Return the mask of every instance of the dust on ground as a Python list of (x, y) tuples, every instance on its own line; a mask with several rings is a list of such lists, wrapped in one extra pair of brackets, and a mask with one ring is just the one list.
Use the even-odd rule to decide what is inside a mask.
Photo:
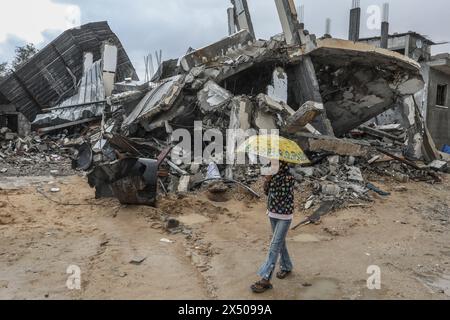
[[(393, 193), (389, 198), (378, 197), (369, 207), (357, 207), (337, 211), (324, 218), (320, 224), (307, 226), (290, 232), (288, 236), (288, 246), (295, 265), (295, 272), (286, 280), (274, 280), (274, 290), (261, 295), (253, 295), (248, 287), (257, 279), (256, 272), (265, 259), (270, 239), (269, 223), (265, 213), (265, 201), (252, 199), (239, 189), (231, 193), (227, 202), (211, 202), (205, 194), (173, 195), (159, 200), (157, 208), (120, 205), (115, 199), (97, 200), (82, 176), (60, 177), (2, 178), (0, 184), (0, 299), (271, 299), (450, 299), (450, 246), (448, 234), (450, 229), (450, 182), (447, 176), (442, 184), (411, 183), (402, 185), (382, 180), (376, 182), (385, 190)], [(369, 290), (367, 286), (368, 267), (373, 265), (381, 268), (381, 290)], [(65, 273), (69, 266), (78, 266), (81, 271), (81, 290), (68, 290), (67, 283), (70, 274)], [(299, 222), (309, 213), (301, 210), (307, 196), (300, 191), (296, 200), (298, 211), (294, 223)], [(163, 222), (169, 216), (181, 221), (182, 227), (176, 232), (167, 232)]]

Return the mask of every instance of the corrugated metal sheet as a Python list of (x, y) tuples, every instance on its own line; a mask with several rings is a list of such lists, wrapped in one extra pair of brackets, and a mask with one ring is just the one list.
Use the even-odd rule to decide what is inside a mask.
[[(65, 122), (71, 122), (89, 118), (99, 117), (101, 116), (105, 105), (104, 101), (106, 99), (102, 73), (102, 61), (100, 60), (93, 64), (89, 70), (83, 75), (77, 94), (67, 99), (55, 107), (60, 109), (53, 110), (49, 113), (37, 115), (33, 125), (38, 127), (61, 124)], [(91, 102), (95, 102), (95, 104), (88, 104)], [(81, 105), (83, 106), (72, 107), (77, 105)], [(98, 105), (97, 102), (103, 102)]]
[(15, 72), (0, 83), (0, 91), (6, 98), (17, 106), (18, 111), (22, 112), (29, 120), (33, 120), (42, 109), (49, 108), (59, 104), (62, 100), (75, 94), (77, 84), (82, 76), (83, 70), (83, 53), (92, 52), (94, 56), (94, 61), (101, 59), (101, 47), (103, 41), (109, 41), (118, 47), (118, 62), (116, 74), (116, 81), (123, 81), (128, 77), (138, 80), (136, 72), (118, 37), (112, 31), (107, 22), (96, 22), (66, 31), (48, 45)]

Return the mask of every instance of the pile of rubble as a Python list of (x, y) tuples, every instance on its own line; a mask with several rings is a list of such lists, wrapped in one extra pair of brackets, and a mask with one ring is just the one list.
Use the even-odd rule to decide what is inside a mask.
[(0, 128), (0, 174), (10, 176), (45, 176), (52, 175), (65, 176), (74, 174), (72, 167), (72, 161), (74, 140), (69, 138), (66, 134), (62, 133), (52, 136), (42, 136), (36, 135), (24, 137), (20, 137), (7, 128)]
[[(369, 190), (385, 196), (385, 192), (366, 180), (369, 174), (388, 175), (401, 182), (417, 180), (433, 183), (440, 181), (438, 171), (448, 171), (448, 165), (436, 148), (425, 124), (417, 97), (425, 87), (418, 63), (404, 56), (365, 44), (326, 37), (319, 39), (297, 25), (283, 24), (283, 33), (268, 40), (257, 40), (251, 30), (240, 27), (228, 37), (197, 50), (191, 49), (182, 58), (162, 62), (152, 80), (145, 83), (137, 82), (134, 70), (118, 40), (114, 43), (99, 43), (96, 55), (84, 53), (82, 75), (71, 97), (67, 95), (39, 114), (31, 125), (40, 136), (82, 126), (89, 129), (80, 131), (79, 139), (68, 141), (66, 135), (57, 135), (56, 141), (49, 137), (6, 140), (3, 149), (24, 159), (32, 150), (38, 162), (57, 149), (59, 154), (68, 145), (75, 148), (73, 166), (77, 169), (86, 171), (90, 185), (96, 188), (96, 197), (117, 197), (122, 203), (153, 205), (158, 194), (185, 192), (207, 185), (214, 194), (225, 192), (228, 185), (237, 184), (253, 195), (260, 196), (248, 186), (257, 181), (261, 174), (259, 165), (240, 165), (224, 160), (236, 153), (237, 132), (253, 130), (254, 134), (266, 130), (278, 130), (281, 135), (298, 142), (312, 162), (310, 167), (297, 167), (292, 170), (300, 183), (312, 183), (314, 192), (306, 204), (307, 209), (317, 203), (321, 204), (317, 216), (337, 206), (362, 201), (370, 201)], [(203, 154), (213, 149), (213, 157), (200, 157), (190, 150), (192, 146)], [(211, 142), (223, 145), (222, 149), (212, 147)], [(210, 185), (209, 181), (220, 181), (221, 185)], [(113, 77), (119, 66), (122, 71)], [(192, 141), (182, 141), (187, 135)], [(279, 15), (290, 14), (279, 10)], [(100, 126), (89, 126), (100, 121)]]

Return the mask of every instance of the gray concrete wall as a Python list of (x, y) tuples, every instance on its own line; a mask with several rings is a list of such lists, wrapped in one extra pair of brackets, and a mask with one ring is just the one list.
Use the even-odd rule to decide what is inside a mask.
[[(437, 147), (441, 149), (444, 144), (450, 145), (450, 75), (438, 71), (430, 68), (430, 75), (428, 91), (427, 124)], [(439, 84), (447, 84), (448, 86), (446, 108), (436, 106), (437, 86)]]

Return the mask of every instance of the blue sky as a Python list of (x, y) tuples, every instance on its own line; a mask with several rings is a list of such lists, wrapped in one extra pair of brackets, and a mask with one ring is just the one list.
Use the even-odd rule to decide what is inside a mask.
[[(2, 0), (3, 5), (0, 14), (0, 61), (10, 61), (14, 54), (14, 48), (27, 42), (34, 42), (39, 49), (73, 24), (107, 20), (115, 33), (119, 36), (142, 78), (144, 55), (159, 49), (163, 49), (163, 59), (176, 58), (184, 54), (189, 47), (200, 47), (227, 35), (226, 9), (230, 6), (229, 0), (96, 0)], [(370, 15), (365, 12), (369, 6), (376, 5), (381, 6), (383, 2), (390, 2), (391, 6), (390, 12), (391, 32), (405, 32), (411, 30), (424, 34), (437, 42), (450, 40), (450, 20), (447, 16), (450, 11), (450, 2), (446, 0), (431, 0), (426, 2), (419, 0), (361, 0), (362, 14), (362, 36), (371, 36), (379, 34), (379, 30), (369, 30), (366, 26), (366, 21)], [(346, 39), (348, 31), (348, 17), (352, 0), (297, 0), (297, 5), (305, 4), (305, 20), (307, 28), (312, 32), (320, 36), (324, 34), (326, 17), (332, 19), (332, 36)], [(256, 32), (258, 38), (267, 38), (282, 31), (273, 0), (248, 0)], [(434, 48), (433, 53), (450, 52), (450, 45), (442, 45)]]

